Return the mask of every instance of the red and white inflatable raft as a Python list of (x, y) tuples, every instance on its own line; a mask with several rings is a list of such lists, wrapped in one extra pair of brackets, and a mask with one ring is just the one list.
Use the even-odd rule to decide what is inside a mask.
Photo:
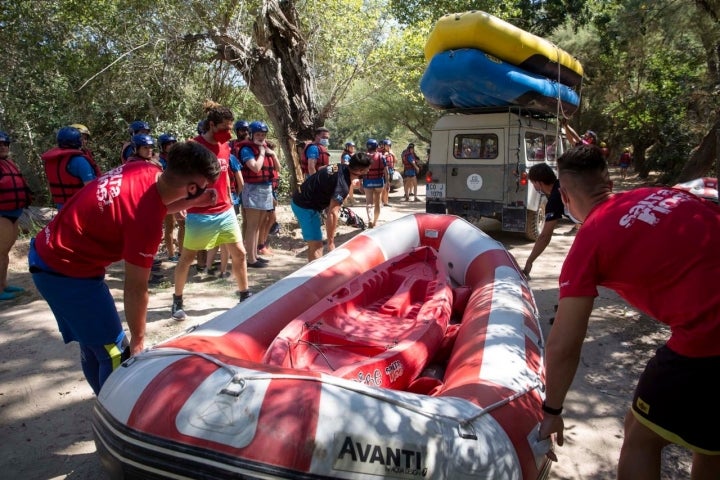
[[(545, 454), (553, 445), (537, 438), (544, 387), (543, 342), (533, 295), (516, 263), (504, 247), (464, 220), (450, 215), (412, 214), (362, 234), (207, 323), (128, 360), (109, 377), (95, 403), (93, 427), (98, 451), (110, 478), (134, 478), (453, 479), (546, 479), (551, 465)], [(403, 369), (403, 356), (394, 357), (391, 369), (371, 367), (347, 380), (328, 372), (284, 367), (263, 362), (267, 351), (286, 326), (334, 296), (338, 289), (418, 247), (430, 247), (437, 253), (439, 281), (453, 298), (451, 320), (436, 323), (446, 330), (419, 374), (400, 390), (379, 385)], [(428, 335), (418, 335), (418, 341), (427, 342)]]
[(694, 194), (695, 195), (712, 201), (718, 204), (718, 182), (717, 178), (711, 177), (702, 177), (674, 185), (673, 188), (684, 190)]

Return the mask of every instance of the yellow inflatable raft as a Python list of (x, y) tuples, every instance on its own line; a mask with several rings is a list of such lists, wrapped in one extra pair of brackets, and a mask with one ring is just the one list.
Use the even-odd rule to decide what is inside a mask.
[(429, 62), (432, 57), (439, 52), (464, 48), (476, 48), (530, 72), (538, 74), (572, 87), (580, 85), (583, 75), (583, 68), (578, 60), (549, 41), (528, 32), (485, 12), (477, 10), (462, 13), (446, 14), (438, 20), (429, 36), (424, 49), (425, 59)]

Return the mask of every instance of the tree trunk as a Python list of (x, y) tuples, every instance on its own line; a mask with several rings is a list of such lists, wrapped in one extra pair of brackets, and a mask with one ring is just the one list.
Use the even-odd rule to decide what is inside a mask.
[(651, 143), (641, 141), (637, 141), (633, 143), (633, 166), (635, 170), (638, 174), (639, 178), (643, 179), (647, 179), (649, 175), (649, 168), (646, 161), (646, 151), (651, 145)]
[(265, 0), (255, 20), (252, 39), (236, 39), (220, 33), (214, 33), (210, 35), (216, 46), (221, 59), (230, 63), (241, 72), (250, 90), (264, 107), (270, 122), (277, 129), (273, 133), (278, 139), (290, 171), (290, 182), (297, 188), (302, 182), (298, 144), (314, 139), (314, 129), (323, 125), (330, 112), (330, 108), (318, 109), (315, 98), (316, 85), (307, 56), (307, 43), (299, 28), (300, 20), (293, 1)]
[(677, 182), (684, 182), (696, 178), (707, 176), (714, 176), (716, 171), (715, 164), (718, 152), (717, 137), (716, 133), (720, 127), (720, 114), (710, 130), (701, 141), (700, 145), (691, 152), (690, 158), (685, 164), (678, 178)]

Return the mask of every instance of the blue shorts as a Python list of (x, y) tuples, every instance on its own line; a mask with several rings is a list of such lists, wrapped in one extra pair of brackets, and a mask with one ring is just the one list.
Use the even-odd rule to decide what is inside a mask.
[(120, 319), (113, 298), (103, 277), (85, 278), (73, 278), (52, 272), (39, 258), (32, 240), (28, 256), (34, 283), (51, 308), (65, 342), (77, 341), (82, 344), (95, 345), (104, 345), (115, 342), (123, 331)]
[(18, 209), (14, 210), (0, 210), (0, 217), (6, 218), (12, 222), (12, 223), (16, 223), (22, 215), (23, 211), (23, 209)]
[(246, 183), (242, 192), (242, 204), (245, 209), (253, 209), (266, 211), (270, 211), (274, 208), (272, 190), (272, 184), (268, 183), (262, 184), (252, 184)]
[(186, 219), (185, 234), (183, 246), (191, 250), (209, 250), (219, 245), (231, 243), (242, 243), (242, 236), (237, 218), (233, 209), (230, 208), (224, 212), (217, 214), (202, 214), (192, 213), (188, 214)]
[(371, 179), (365, 178), (363, 180), (363, 187), (366, 188), (383, 188), (385, 185), (385, 181), (384, 177), (380, 177), (382, 178)]
[(293, 200), (291, 203), (291, 208), (299, 222), (301, 229), (303, 240), (307, 242), (312, 241), (321, 241), (323, 240), (321, 227), (322, 223), (321, 213), (316, 210), (303, 208), (296, 205)]
[(413, 169), (408, 169), (404, 171), (403, 175), (407, 178), (416, 176), (416, 171)]

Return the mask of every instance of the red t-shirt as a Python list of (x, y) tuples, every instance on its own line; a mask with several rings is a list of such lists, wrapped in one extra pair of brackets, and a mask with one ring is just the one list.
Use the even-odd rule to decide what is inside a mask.
[(201, 135), (192, 139), (204, 146), (212, 152), (217, 158), (220, 165), (221, 172), (218, 178), (214, 184), (208, 185), (208, 188), (213, 188), (217, 190), (217, 201), (215, 205), (207, 207), (195, 207), (187, 210), (188, 213), (209, 214), (216, 214), (224, 212), (232, 207), (232, 201), (229, 189), (229, 178), (228, 173), (229, 171), (230, 147), (228, 142), (221, 144), (212, 144), (208, 142)]
[(130, 162), (111, 170), (89, 183), (69, 200), (50, 223), (37, 234), (35, 246), (40, 257), (51, 269), (68, 276), (82, 278), (102, 276), (107, 266), (120, 260), (145, 268), (151, 267), (161, 239), (163, 220), (167, 213), (156, 186), (157, 179), (161, 172), (159, 166), (146, 162)]
[(559, 298), (598, 296), (596, 286), (600, 285), (614, 290), (632, 305), (671, 328), (672, 333), (667, 345), (674, 351), (685, 356), (699, 357), (720, 355), (720, 290), (716, 288), (720, 262), (717, 247), (720, 243), (720, 207), (682, 191), (669, 188), (642, 188), (614, 195), (607, 201), (594, 208), (579, 231), (563, 265), (559, 279)]

